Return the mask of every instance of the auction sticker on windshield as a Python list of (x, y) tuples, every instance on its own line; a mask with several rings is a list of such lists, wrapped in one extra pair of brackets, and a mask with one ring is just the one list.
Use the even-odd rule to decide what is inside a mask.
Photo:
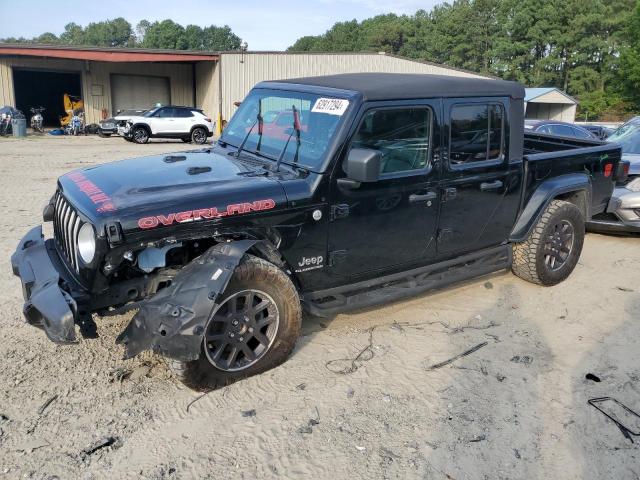
[(349, 101), (344, 99), (326, 98), (319, 98), (315, 103), (312, 109), (312, 113), (325, 113), (333, 115), (342, 116), (345, 112), (349, 105)]

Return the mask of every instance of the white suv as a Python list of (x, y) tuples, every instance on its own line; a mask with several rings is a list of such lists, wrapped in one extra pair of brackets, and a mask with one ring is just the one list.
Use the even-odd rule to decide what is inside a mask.
[(171, 106), (162, 106), (150, 110), (139, 116), (130, 118), (124, 127), (119, 127), (117, 132), (127, 140), (141, 144), (147, 143), (150, 138), (179, 138), (186, 142), (192, 142), (198, 144), (203, 144), (213, 135), (214, 127), (212, 120), (205, 115), (201, 110), (193, 107)]

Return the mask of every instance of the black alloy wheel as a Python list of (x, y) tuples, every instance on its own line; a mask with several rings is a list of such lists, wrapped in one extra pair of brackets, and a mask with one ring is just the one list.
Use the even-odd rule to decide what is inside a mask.
[(280, 318), (278, 308), (273, 298), (263, 291), (251, 289), (238, 292), (227, 298), (215, 311), (207, 326), (204, 342), (206, 356), (210, 363), (216, 368), (223, 371), (232, 372), (243, 370), (250, 367), (259, 361), (267, 352), (273, 343), (278, 331)]
[(545, 243), (544, 258), (545, 264), (553, 271), (559, 270), (564, 266), (572, 251), (575, 239), (574, 228), (572, 224), (567, 220), (561, 220), (552, 227), (548, 235)]
[(207, 138), (207, 132), (202, 128), (196, 128), (192, 133), (191, 138), (194, 144), (203, 144), (206, 142)]

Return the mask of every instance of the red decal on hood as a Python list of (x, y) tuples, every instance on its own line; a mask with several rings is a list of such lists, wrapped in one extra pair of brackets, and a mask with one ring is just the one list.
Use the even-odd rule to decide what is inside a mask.
[(180, 212), (141, 218), (138, 221), (139, 228), (144, 229), (154, 228), (160, 226), (168, 226), (177, 223), (186, 223), (206, 219), (211, 219), (249, 213), (255, 211), (261, 211), (273, 209), (276, 205), (275, 201), (270, 199), (256, 201), (249, 203), (248, 202), (229, 205), (220, 210), (215, 207)]
[(84, 173), (74, 172), (65, 175), (74, 182), (81, 192), (85, 194), (97, 207), (96, 211), (99, 213), (106, 212), (111, 212), (116, 210), (112, 202), (112, 199), (96, 185), (85, 177)]

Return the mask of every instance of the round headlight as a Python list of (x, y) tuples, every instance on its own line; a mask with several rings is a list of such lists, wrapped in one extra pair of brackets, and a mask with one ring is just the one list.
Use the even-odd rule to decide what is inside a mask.
[(95, 254), (96, 244), (95, 234), (93, 226), (86, 222), (80, 229), (78, 236), (78, 251), (81, 258), (85, 263), (90, 263), (93, 259)]

